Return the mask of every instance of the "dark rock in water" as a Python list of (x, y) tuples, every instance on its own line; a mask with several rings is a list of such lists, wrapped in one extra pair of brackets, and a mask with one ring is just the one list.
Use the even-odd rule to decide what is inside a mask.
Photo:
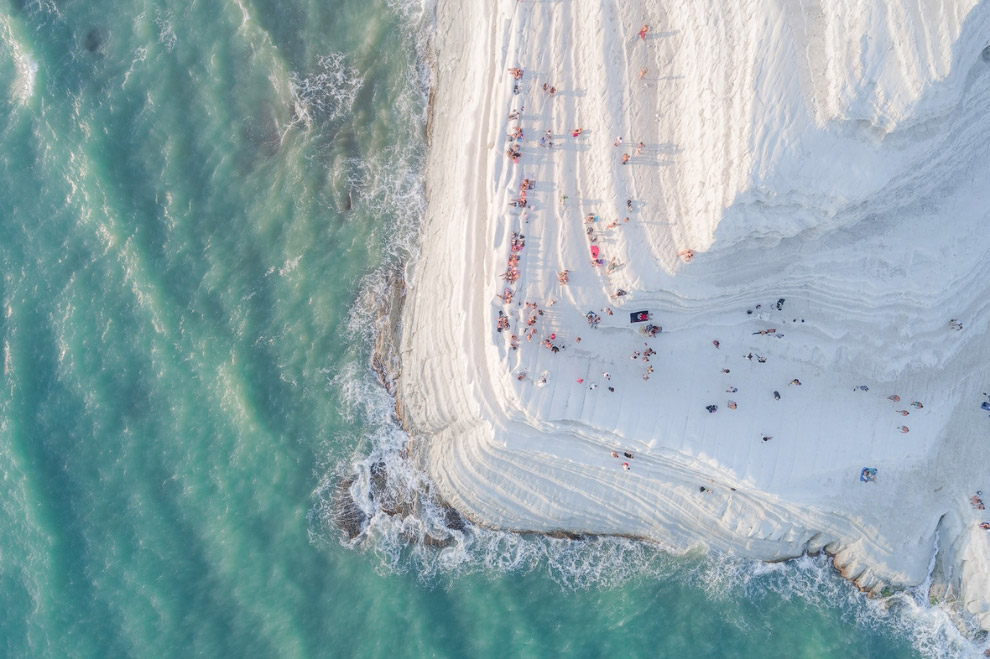
[(449, 536), (442, 538), (438, 538), (426, 533), (423, 539), (423, 544), (429, 547), (438, 548), (445, 548), (451, 546), (455, 542), (453, 538)]
[(347, 535), (348, 539), (353, 540), (362, 534), (367, 519), (364, 513), (357, 505), (350, 493), (350, 487), (356, 479), (352, 477), (340, 482), (336, 488), (333, 505), (334, 519), (338, 527)]
[(546, 534), (549, 538), (577, 541), (582, 541), (594, 538), (594, 536), (592, 535), (557, 530)]
[(330, 190), (333, 196), (334, 205), (338, 213), (344, 214), (352, 210), (354, 203), (353, 195), (354, 191), (351, 180), (355, 174), (352, 170), (351, 159), (346, 157), (338, 157), (330, 168), (329, 173)]
[(84, 41), (84, 47), (89, 52), (95, 52), (101, 48), (103, 41), (103, 37), (101, 31), (97, 28), (94, 27), (89, 30), (86, 35)]
[[(405, 286), (400, 272), (393, 272), (388, 275), (388, 292), (381, 301), (376, 324), (378, 330), (372, 355), (372, 367), (381, 383), (389, 393), (396, 395), (396, 384), (401, 374), (401, 363), (398, 352), (401, 312), (405, 291)], [(396, 411), (401, 421), (400, 401), (396, 398)]]
[(381, 511), (391, 516), (397, 516), (403, 519), (415, 513), (415, 510), (411, 501), (404, 499), (400, 499), (393, 496), (389, 496), (381, 498)]
[(466, 525), (463, 517), (452, 507), (446, 504), (442, 504), (442, 508), (444, 516), (444, 521), (447, 528), (452, 530), (463, 531)]
[(440, 549), (448, 547), (454, 543), (454, 539), (449, 536), (443, 537), (439, 537), (426, 533), (421, 540), (417, 535), (409, 532), (402, 532), (400, 535), (406, 543), (413, 545), (421, 543), (423, 546)]
[(372, 492), (380, 492), (386, 489), (387, 475), (386, 465), (383, 461), (377, 461), (370, 469)]
[(451, 506), (442, 501), (438, 501), (443, 519), (443, 523), (447, 530), (445, 533), (441, 528), (435, 532), (426, 532), (420, 540), (418, 537), (406, 537), (407, 541), (411, 543), (421, 542), (424, 546), (439, 549), (450, 547), (455, 543), (455, 538), (451, 531), (463, 531), (466, 526), (466, 520)]
[(382, 512), (388, 515), (404, 518), (414, 513), (412, 502), (407, 499), (398, 497), (393, 491), (389, 490), (381, 491), (373, 490), (373, 497), (376, 498)]
[(408, 492), (403, 492), (390, 485), (386, 465), (382, 460), (372, 465), (370, 470), (371, 480), (371, 496), (377, 503), (383, 513), (393, 516), (405, 517), (415, 513), (415, 505)]

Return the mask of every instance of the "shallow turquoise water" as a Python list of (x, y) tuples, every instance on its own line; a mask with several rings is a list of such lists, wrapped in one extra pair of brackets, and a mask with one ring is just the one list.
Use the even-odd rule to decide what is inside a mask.
[(0, 335), (3, 365), (0, 411), (0, 655), (13, 657), (202, 656), (455, 656), (900, 657), (964, 652), (943, 616), (907, 595), (892, 614), (859, 596), (820, 560), (770, 567), (715, 557), (673, 557), (627, 540), (574, 543), (469, 530), (459, 545), (444, 551), (406, 544), (399, 523), (378, 513), (364, 542), (346, 544), (329, 518), (335, 482), (384, 455), (395, 455), (404, 439), (390, 415), (390, 401), (368, 368), (373, 313), (387, 277), (415, 255), (416, 223), (423, 206), (422, 167), (426, 99), (421, 51), (430, 20), (415, 3), (379, 0), (188, 3), (7, 2), (0, 10), (0, 182)]

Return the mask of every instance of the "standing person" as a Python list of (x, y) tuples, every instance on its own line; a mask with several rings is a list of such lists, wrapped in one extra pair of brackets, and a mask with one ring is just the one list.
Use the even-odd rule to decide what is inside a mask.
[(648, 24), (644, 24), (641, 28), (638, 34), (641, 40), (645, 40), (645, 35), (649, 32), (649, 28)]

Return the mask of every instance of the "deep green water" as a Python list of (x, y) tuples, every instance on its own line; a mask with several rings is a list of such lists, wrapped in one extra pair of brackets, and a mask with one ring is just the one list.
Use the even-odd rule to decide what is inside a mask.
[(446, 551), (405, 543), (416, 519), (400, 523), (377, 511), (363, 541), (347, 544), (330, 519), (335, 483), (386, 455), (398, 481), (421, 478), (393, 460), (404, 438), (390, 417), (390, 401), (368, 366), (374, 310), (387, 276), (415, 256), (416, 225), (423, 206), (422, 166), (426, 101), (422, 46), (432, 22), (417, 2), (369, 0), (156, 3), (6, 0), (0, 7), (0, 333), (3, 366), (0, 397), (0, 657), (372, 657), (417, 656), (904, 657), (967, 652), (941, 614), (905, 594), (891, 613), (867, 601), (816, 559), (771, 567), (712, 556), (674, 557), (630, 541), (571, 542), (520, 538), (470, 528)]

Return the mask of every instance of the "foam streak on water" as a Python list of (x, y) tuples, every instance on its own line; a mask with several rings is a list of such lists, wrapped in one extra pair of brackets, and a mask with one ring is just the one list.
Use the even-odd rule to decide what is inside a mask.
[(10, 18), (4, 15), (0, 15), (0, 61), (7, 59), (12, 61), (15, 71), (9, 90), (9, 96), (12, 101), (22, 105), (29, 103), (34, 96), (37, 76), (39, 69), (38, 63), (16, 37), (12, 28)]

